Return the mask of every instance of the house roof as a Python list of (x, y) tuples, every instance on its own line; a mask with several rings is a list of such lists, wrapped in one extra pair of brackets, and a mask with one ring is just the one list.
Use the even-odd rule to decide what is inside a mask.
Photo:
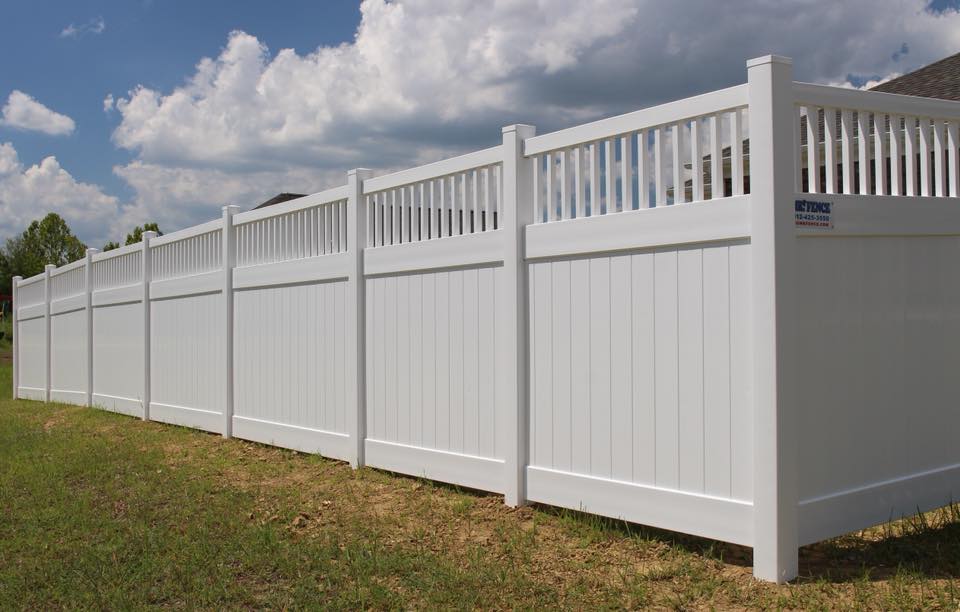
[(254, 207), (254, 210), (263, 208), (288, 201), (296, 198), (304, 197), (305, 194), (285, 193), (281, 193), (266, 201)]
[(960, 53), (951, 56), (872, 88), (872, 91), (960, 101)]

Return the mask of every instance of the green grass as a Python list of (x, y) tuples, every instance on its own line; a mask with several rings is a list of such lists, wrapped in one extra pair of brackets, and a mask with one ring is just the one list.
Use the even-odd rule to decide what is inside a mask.
[(802, 549), (800, 581), (779, 588), (750, 578), (750, 550), (554, 508), (507, 509), (498, 497), (366, 469), (357, 471), (335, 461), (77, 407), (9, 400), (10, 366), (3, 364), (0, 375), (0, 606), (26, 609), (175, 607), (226, 608), (244, 607), (455, 608), (613, 607), (726, 608), (759, 607), (815, 608), (935, 608), (955, 610), (960, 603), (960, 511), (955, 507)]

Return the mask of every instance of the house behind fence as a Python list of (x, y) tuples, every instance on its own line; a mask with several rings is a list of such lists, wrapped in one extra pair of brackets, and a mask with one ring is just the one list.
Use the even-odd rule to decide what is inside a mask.
[(249, 212), (226, 206), (221, 219), (161, 237), (145, 232), (144, 240), (15, 282), (15, 397), (83, 404), (503, 494), (508, 505), (540, 502), (751, 546), (756, 577), (779, 582), (796, 576), (799, 546), (960, 499), (960, 376), (960, 216), (958, 146), (960, 103), (794, 83), (790, 60), (770, 56), (747, 62), (747, 84), (539, 136), (530, 125), (509, 126), (496, 147), (385, 176), (354, 169), (344, 186)]

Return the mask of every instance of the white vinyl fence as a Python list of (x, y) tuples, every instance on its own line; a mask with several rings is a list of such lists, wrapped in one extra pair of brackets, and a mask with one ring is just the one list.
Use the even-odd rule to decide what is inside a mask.
[(501, 145), (382, 177), (354, 169), (345, 186), (244, 214), (228, 206), (219, 220), (102, 254), (90, 249), (86, 259), (15, 283), (15, 396), (93, 406), (504, 494), (507, 504), (541, 502), (752, 546), (757, 577), (780, 581), (796, 576), (799, 546), (960, 499), (960, 383), (955, 371), (960, 360), (960, 226), (959, 103), (793, 83), (790, 60), (771, 56), (749, 62), (747, 84), (540, 136), (529, 126), (504, 127)]

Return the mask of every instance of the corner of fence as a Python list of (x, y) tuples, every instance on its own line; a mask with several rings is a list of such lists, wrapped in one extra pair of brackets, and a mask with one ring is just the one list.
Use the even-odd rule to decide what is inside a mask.
[(151, 393), (152, 383), (151, 374), (152, 370), (151, 355), (152, 351), (151, 330), (152, 325), (151, 321), (152, 311), (150, 299), (150, 287), (152, 279), (152, 271), (151, 242), (158, 234), (153, 231), (147, 231), (142, 233), (141, 254), (141, 276), (142, 290), (141, 297), (143, 309), (143, 389), (141, 393), (142, 401), (142, 420), (146, 421), (150, 420)]
[(795, 147), (792, 121), (794, 112), (792, 60), (772, 55), (747, 61), (751, 160), (751, 240), (753, 312), (754, 496), (754, 576), (761, 579), (782, 582), (795, 578), (798, 571), (798, 482), (796, 436), (796, 384), (793, 362), (796, 344), (794, 291), (796, 238), (793, 218), (794, 176), (793, 164)]

